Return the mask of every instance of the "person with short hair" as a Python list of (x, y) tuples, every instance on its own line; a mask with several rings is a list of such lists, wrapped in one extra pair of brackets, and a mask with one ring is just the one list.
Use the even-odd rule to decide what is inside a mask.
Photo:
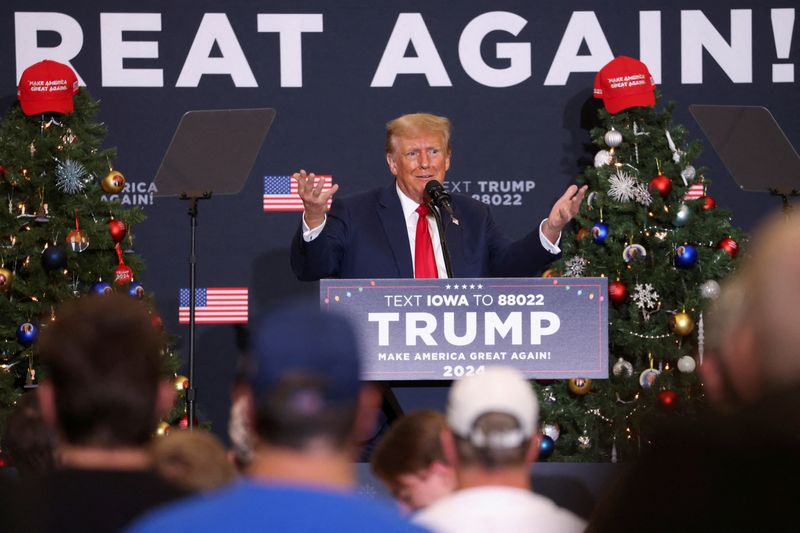
[(434, 531), (460, 533), (494, 531), (509, 533), (528, 531), (579, 532), (585, 529), (586, 521), (531, 490), (530, 465), (537, 457), (539, 445), (538, 426), (539, 406), (531, 385), (517, 369), (505, 366), (491, 366), (483, 372), (454, 383), (449, 394), (447, 410), (447, 428), (442, 434), (442, 444), (447, 460), (455, 467), (457, 490), (416, 514), (413, 521)]
[(204, 430), (173, 430), (154, 441), (151, 450), (156, 471), (163, 477), (175, 485), (191, 492), (206, 491), (222, 487), (234, 481), (237, 476), (235, 465), (228, 459), (225, 448), (213, 434)]
[(422, 531), (387, 506), (355, 494), (354, 444), (364, 427), (373, 427), (379, 404), (379, 396), (373, 388), (360, 382), (360, 358), (357, 339), (350, 323), (342, 317), (313, 308), (298, 307), (273, 313), (261, 321), (251, 348), (253, 367), (249, 382), (248, 405), (255, 439), (252, 460), (243, 479), (229, 487), (157, 511), (130, 528), (135, 533), (172, 531), (215, 532), (223, 530), (240, 531), (350, 531), (368, 530), (394, 532)]
[(455, 476), (452, 467), (447, 463), (441, 446), (440, 433), (446, 426), (446, 419), (441, 413), (430, 410), (421, 410), (407, 414), (396, 421), (382, 438), (372, 453), (370, 460), (372, 471), (389, 489), (405, 511), (417, 511), (430, 505), (438, 499), (451, 493), (455, 488)]
[(56, 310), (56, 318), (42, 329), (38, 347), (46, 377), (36, 389), (43, 416), (58, 434), (60, 467), (49, 474), (25, 484), (19, 498), (36, 502), (35, 512), (26, 514), (26, 529), (30, 531), (72, 531), (117, 532), (148, 509), (184, 496), (188, 493), (164, 480), (153, 470), (148, 448), (158, 421), (170, 411), (174, 400), (175, 390), (165, 370), (161, 353), (164, 343), (161, 331), (154, 327), (145, 303), (125, 295), (89, 296), (65, 303)]
[[(333, 200), (329, 213), (327, 205), (339, 188), (337, 183), (325, 191), (323, 179), (303, 170), (293, 174), (304, 208), (302, 220), (292, 242), (291, 266), (298, 279), (312, 281), (330, 277), (349, 278), (448, 278), (443, 249), (434, 217), (428, 205), (430, 199), (424, 188), (433, 181), (443, 184), (451, 162), (451, 125), (448, 118), (427, 113), (411, 113), (386, 123), (386, 162), (394, 180), (384, 186)], [(547, 218), (540, 222), (538, 229), (513, 242), (500, 231), (487, 205), (464, 194), (451, 193), (452, 210), (459, 223), (449, 223), (449, 216), (443, 213), (453, 277), (521, 277), (535, 275), (560, 252), (558, 245), (562, 230), (577, 213), (588, 187), (571, 185), (554, 204)]]

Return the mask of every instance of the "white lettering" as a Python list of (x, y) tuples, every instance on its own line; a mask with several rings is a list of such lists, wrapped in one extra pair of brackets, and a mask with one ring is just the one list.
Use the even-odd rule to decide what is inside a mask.
[(280, 66), (281, 87), (303, 87), (302, 66), (302, 34), (308, 32), (323, 32), (323, 14), (258, 14), (257, 19), (257, 32), (279, 32)]
[[(37, 62), (48, 59), (60, 62), (69, 65), (76, 73), (80, 85), (86, 85), (70, 62), (76, 57), (82, 48), (83, 42), (83, 33), (80, 24), (73, 18), (63, 13), (47, 12), (15, 12), (15, 22), (16, 78), (18, 82), (24, 70)], [(58, 45), (51, 47), (38, 47), (38, 32), (52, 31), (59, 34), (61, 41)]]
[[(254, 87), (258, 86), (242, 49), (226, 15), (222, 13), (207, 13), (203, 17), (176, 84), (176, 87), (197, 87), (202, 76), (206, 74), (225, 74), (230, 75), (236, 87)], [(221, 57), (210, 57), (215, 42), (221, 53)]]
[(123, 41), (123, 32), (142, 31), (161, 31), (161, 13), (100, 13), (102, 82), (105, 87), (163, 87), (163, 69), (142, 69), (124, 68), (123, 63), (124, 58), (159, 58), (159, 41)]
[(509, 87), (520, 83), (531, 76), (531, 43), (496, 43), (496, 57), (500, 59), (510, 59), (509, 65), (505, 68), (493, 68), (484, 62), (481, 55), (481, 45), (485, 37), (491, 32), (501, 30), (517, 36), (527, 23), (525, 19), (515, 14), (501, 11), (496, 11), (483, 14), (470, 21), (463, 31), (459, 41), (459, 56), (462, 66), (467, 74), (477, 82), (490, 87)]
[(735, 83), (752, 83), (752, 38), (751, 9), (731, 9), (731, 36), (729, 45), (701, 10), (681, 10), (681, 81), (685, 84), (698, 84), (703, 82), (703, 49), (707, 50), (709, 54), (719, 65), (728, 77)]
[[(574, 72), (597, 72), (607, 63), (614, 58), (613, 54), (597, 18), (593, 11), (575, 11), (572, 15), (558, 48), (544, 83), (545, 86), (558, 85), (566, 85), (570, 74)], [(586, 55), (578, 55), (581, 45), (585, 41), (590, 53)]]
[[(397, 74), (425, 74), (429, 86), (453, 86), (430, 34), (420, 13), (400, 13), (371, 83), (371, 87), (393, 87)], [(413, 45), (417, 57), (408, 57), (404, 55), (409, 45)]]

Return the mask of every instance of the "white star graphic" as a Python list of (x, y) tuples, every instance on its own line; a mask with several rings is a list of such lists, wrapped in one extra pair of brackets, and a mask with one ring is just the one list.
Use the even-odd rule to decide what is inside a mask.
[(474, 284), (470, 284), (469, 288), (472, 289), (476, 288), (475, 287), (475, 285)]
[(448, 284), (444, 287), (446, 287), (446, 289), (450, 289), (452, 287), (450, 286), (452, 285)]
[(466, 289), (467, 287), (466, 283), (465, 285), (464, 283), (462, 286), (462, 289)]
[(483, 288), (482, 284), (478, 284), (477, 287), (478, 289), (482, 289)]

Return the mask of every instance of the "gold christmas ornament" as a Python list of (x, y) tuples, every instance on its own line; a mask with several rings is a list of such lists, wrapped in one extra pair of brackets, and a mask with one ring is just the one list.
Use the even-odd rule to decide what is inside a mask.
[(11, 289), (12, 281), (13, 279), (13, 275), (11, 271), (5, 268), (0, 268), (0, 292), (5, 292)]
[(163, 421), (160, 421), (156, 429), (156, 435), (162, 437), (168, 434), (171, 428), (171, 427), (167, 422)]
[(588, 393), (591, 388), (592, 380), (587, 378), (571, 378), (568, 383), (569, 390), (574, 394), (579, 395), (584, 395)]
[(175, 388), (178, 392), (182, 392), (189, 388), (189, 379), (185, 376), (181, 375), (177, 375), (173, 381)]
[(111, 170), (101, 181), (101, 187), (103, 191), (109, 194), (117, 194), (124, 189), (125, 181), (123, 174), (115, 170)]
[(681, 336), (689, 335), (693, 330), (695, 325), (694, 321), (690, 315), (685, 312), (680, 312), (673, 315), (670, 320), (670, 327), (673, 332)]

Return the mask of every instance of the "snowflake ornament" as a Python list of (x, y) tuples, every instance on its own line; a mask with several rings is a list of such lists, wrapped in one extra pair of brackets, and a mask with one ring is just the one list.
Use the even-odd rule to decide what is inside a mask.
[(636, 284), (633, 291), (632, 300), (641, 311), (645, 321), (649, 321), (651, 312), (659, 307), (659, 294), (656, 292), (651, 284), (648, 283), (644, 284)]
[(580, 256), (575, 256), (566, 261), (566, 270), (564, 273), (564, 277), (581, 277), (584, 275), (588, 261), (584, 258)]
[(65, 193), (71, 194), (75, 194), (83, 190), (85, 183), (83, 179), (86, 175), (87, 171), (81, 163), (70, 159), (67, 159), (62, 162), (58, 162), (56, 169), (56, 184), (59, 190)]
[(646, 184), (640, 182), (636, 186), (633, 192), (634, 198), (636, 202), (644, 206), (650, 206), (652, 202), (652, 196)]
[(609, 197), (618, 202), (626, 203), (634, 199), (636, 195), (637, 180), (629, 174), (623, 171), (617, 171), (617, 173), (608, 178), (610, 186), (608, 193)]

